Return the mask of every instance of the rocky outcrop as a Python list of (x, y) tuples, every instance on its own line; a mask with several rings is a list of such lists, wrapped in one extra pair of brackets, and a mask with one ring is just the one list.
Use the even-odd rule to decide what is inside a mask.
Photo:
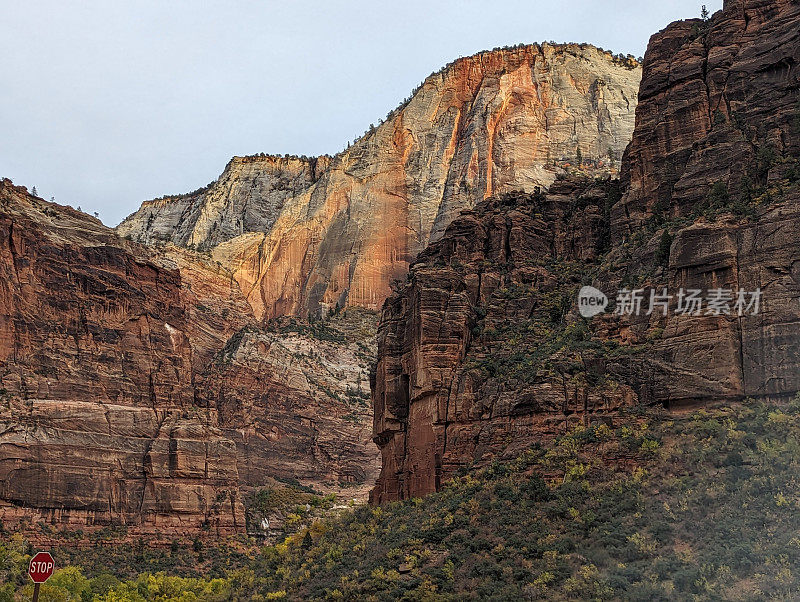
[(580, 361), (578, 332), (564, 327), (563, 321), (574, 290), (602, 250), (607, 233), (606, 203), (613, 190), (612, 183), (557, 181), (547, 194), (506, 196), (488, 201), (454, 220), (441, 240), (428, 247), (412, 266), (407, 283), (383, 305), (378, 337), (378, 359), (373, 390), (375, 440), (382, 452), (382, 472), (370, 499), (375, 503), (433, 492), (459, 468), (502, 453), (512, 454), (563, 431), (566, 424), (600, 420), (638, 399), (631, 388), (612, 379), (589, 378), (572, 364)]
[[(647, 400), (673, 405), (723, 398), (783, 397), (797, 390), (800, 278), (797, 238), (800, 168), (800, 4), (788, 1), (738, 0), (725, 2), (725, 8), (706, 23), (696, 20), (675, 23), (653, 36), (646, 55), (634, 136), (622, 166), (623, 199), (612, 210), (612, 230), (618, 243), (663, 225), (674, 237), (667, 267), (657, 282), (652, 276), (645, 281), (677, 292), (681, 289), (761, 291), (763, 299), (758, 316), (685, 316), (673, 320), (627, 318), (626, 337), (639, 344), (655, 329), (664, 329), (645, 365), (647, 385), (640, 388)], [(630, 274), (652, 270), (655, 236), (646, 247), (631, 251), (619, 246), (612, 256)], [(609, 292), (621, 282), (618, 273), (605, 275)], [(641, 382), (645, 374), (633, 375)]]
[(800, 154), (799, 102), (800, 63), (800, 5), (790, 0), (731, 0), (709, 21), (691, 20), (674, 23), (652, 37), (645, 58), (633, 140), (626, 153), (621, 178), (628, 191), (614, 211), (615, 231), (622, 236), (635, 231), (652, 214), (674, 217), (688, 214), (704, 200), (712, 183), (723, 182), (735, 196), (746, 193), (748, 189), (784, 178), (783, 167), (773, 159)]
[(457, 213), (492, 195), (511, 190), (533, 191), (536, 186), (548, 185), (570, 164), (574, 165), (579, 147), (586, 171), (614, 172), (632, 132), (640, 70), (635, 61), (621, 61), (589, 45), (544, 45), (491, 51), (458, 60), (426, 79), (410, 99), (346, 150), (330, 159), (235, 158), (219, 181), (197, 194), (149, 202), (118, 226), (119, 233), (140, 241), (169, 240), (175, 243), (213, 249), (214, 258), (230, 268), (258, 317), (322, 312), (339, 304), (377, 309), (390, 292), (390, 282), (405, 275), (410, 262), (429, 241), (437, 239)]
[(111, 525), (129, 526), (130, 532), (170, 537), (195, 533), (217, 535), (243, 532), (246, 492), (275, 478), (299, 479), (324, 491), (348, 490), (348, 495), (361, 494), (377, 474), (377, 452), (370, 440), (367, 367), (374, 351), (375, 316), (351, 311), (311, 327), (298, 322), (281, 330), (259, 324), (230, 272), (202, 255), (170, 245), (150, 249), (124, 240), (85, 213), (40, 200), (5, 179), (0, 184), (0, 518), (7, 525), (46, 522), (58, 526), (89, 531)]
[[(676, 232), (667, 269), (661, 278), (646, 283), (656, 286), (665, 281), (670, 291), (696, 289), (706, 291), (721, 289), (735, 291), (730, 304), (732, 315), (707, 315), (707, 307), (700, 316), (643, 317), (631, 317), (621, 322), (623, 329), (628, 325), (631, 344), (641, 344), (663, 327), (663, 333), (652, 344), (638, 372), (630, 375), (645, 400), (671, 407), (722, 399), (777, 399), (790, 397), (800, 390), (800, 247), (798, 240), (800, 221), (800, 190), (794, 185), (787, 188), (781, 201), (760, 209), (756, 217), (746, 220), (724, 217), (712, 223), (701, 221)], [(740, 317), (735, 308), (737, 290), (762, 292), (758, 314), (748, 310)]]
[(207, 524), (220, 533), (237, 531), (242, 523), (243, 511), (237, 489), (236, 445), (216, 428), (211, 414), (193, 406), (193, 313), (182, 291), (181, 272), (157, 264), (146, 250), (122, 244), (113, 231), (78, 211), (37, 200), (4, 179), (0, 185), (0, 369), (3, 397), (0, 430), (0, 515), (5, 522), (31, 515), (65, 525), (129, 524), (166, 533)]
[[(379, 329), (377, 367), (373, 386), (374, 438), (382, 452), (382, 471), (370, 498), (377, 503), (431, 493), (460, 468), (515, 455), (576, 425), (612, 421), (620, 409), (640, 402), (674, 408), (727, 399), (788, 399), (800, 390), (800, 246), (796, 242), (800, 224), (800, 186), (791, 186), (781, 201), (760, 209), (751, 220), (725, 215), (712, 222), (702, 220), (677, 230), (666, 267), (659, 266), (660, 234), (651, 234), (637, 246), (620, 245), (599, 256), (607, 229), (601, 208), (607, 195), (594, 184), (578, 189), (566, 183), (554, 185), (547, 195), (495, 200), (455, 219), (442, 240), (430, 246), (412, 266), (408, 282), (384, 304)], [(626, 287), (641, 288), (644, 299), (640, 315), (601, 314), (587, 321), (578, 316), (576, 299), (579, 286), (590, 283), (606, 293), (613, 308), (616, 292)], [(732, 291), (731, 314), (678, 315), (677, 291), (695, 289), (706, 293), (716, 288)], [(760, 310), (739, 315), (734, 308), (736, 291), (761, 291)], [(665, 288), (673, 295), (667, 317), (658, 309), (648, 316), (650, 291)]]
[(198, 391), (198, 403), (217, 410), (221, 431), (236, 443), (239, 481), (243, 487), (260, 487), (271, 478), (301, 482), (318, 490), (365, 498), (378, 473), (380, 462), (371, 436), (372, 414), (369, 398), (368, 366), (374, 359), (377, 317), (374, 313), (353, 309), (309, 326), (291, 319), (278, 320), (263, 328), (245, 328), (231, 338), (203, 373)]
[[(619, 184), (556, 183), (546, 194), (498, 198), (463, 214), (412, 265), (409, 280), (384, 303), (379, 330), (379, 350), (373, 397), (376, 440), (382, 451), (382, 472), (370, 499), (378, 503), (432, 492), (457, 468), (515, 452), (562, 431), (574, 422), (613, 421), (615, 412), (630, 403), (660, 403), (669, 408), (721, 399), (786, 398), (800, 391), (800, 248), (797, 237), (800, 214), (800, 109), (797, 105), (800, 10), (796, 2), (731, 1), (709, 21), (677, 22), (653, 37), (646, 58), (633, 140), (625, 153)], [(728, 312), (715, 313), (705, 304), (698, 315), (679, 314), (679, 290), (698, 289), (705, 300), (713, 289), (762, 293), (759, 310), (737, 312), (731, 299)], [(587, 320), (578, 316), (577, 291), (584, 284), (592, 284), (612, 299), (607, 312)], [(620, 289), (640, 289), (645, 300), (639, 315), (623, 312)], [(659, 308), (647, 315), (650, 290), (672, 293), (666, 317)]]

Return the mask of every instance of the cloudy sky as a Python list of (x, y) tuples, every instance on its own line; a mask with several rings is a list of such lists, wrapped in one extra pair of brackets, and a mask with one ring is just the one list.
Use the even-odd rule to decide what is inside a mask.
[[(37, 190), (41, 196), (98, 213), (106, 224), (115, 225), (147, 198), (193, 190), (216, 178), (231, 156), (264, 152), (314, 155), (337, 152), (406, 97), (423, 78), (453, 59), (497, 46), (546, 41), (589, 42), (615, 52), (643, 55), (649, 36), (674, 20), (699, 16), (701, 3), (689, 0), (573, 0), (569, 2), (529, 0), (381, 1), (281, 1), (84, 0), (80, 2), (0, 0), (0, 176)], [(709, 1), (710, 11), (721, 9), (722, 0)]]

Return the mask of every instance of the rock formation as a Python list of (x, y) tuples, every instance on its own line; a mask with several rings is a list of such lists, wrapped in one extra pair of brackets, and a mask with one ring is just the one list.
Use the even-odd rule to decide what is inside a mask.
[[(430, 493), (458, 468), (516, 451), (564, 430), (571, 422), (613, 421), (615, 410), (632, 403), (695, 404), (717, 399), (786, 398), (800, 390), (800, 247), (796, 241), (800, 218), (800, 34), (800, 6), (795, 2), (731, 1), (708, 22), (696, 20), (675, 23), (652, 37), (645, 59), (634, 134), (623, 161), (620, 183), (558, 182), (545, 194), (499, 196), (463, 214), (413, 263), (408, 281), (385, 303), (380, 321), (378, 361), (373, 391), (375, 439), (382, 451), (382, 472), (370, 499), (379, 502)], [(590, 283), (610, 296), (612, 310), (619, 289), (641, 289), (648, 302), (651, 289), (673, 293), (668, 314), (600, 315), (586, 321), (577, 314), (577, 290)], [(679, 315), (677, 294), (680, 289), (762, 292), (759, 312), (732, 312), (716, 315), (705, 306), (699, 315)]]
[(627, 189), (624, 199), (614, 210), (614, 229), (621, 234), (630, 234), (652, 214), (674, 217), (689, 214), (694, 206), (705, 198), (709, 184), (720, 181), (733, 190), (781, 179), (783, 172), (769, 164), (772, 157), (798, 156), (800, 144), (796, 123), (800, 100), (798, 89), (798, 22), (800, 7), (790, 0), (726, 0), (725, 8), (706, 23), (697, 19), (677, 22), (651, 37), (644, 63), (635, 133), (622, 168), (621, 178)]
[[(440, 234), (458, 211), (503, 190), (529, 190), (551, 182), (582, 154), (585, 173), (613, 173), (632, 132), (639, 64), (585, 45), (544, 45), (492, 51), (456, 61), (431, 77), (383, 123), (336, 157), (298, 158), (261, 156), (234, 158), (217, 181), (190, 194), (149, 201), (114, 232), (79, 211), (42, 201), (4, 179), (0, 185), (0, 267), (4, 274), (0, 304), (0, 483), (0, 518), (8, 523), (45, 522), (88, 529), (121, 524), (141, 533), (243, 532), (245, 493), (270, 481), (298, 479), (321, 490), (364, 494), (377, 475), (378, 453), (371, 439), (368, 370), (374, 354), (375, 316), (367, 308), (379, 306), (415, 255)], [(266, 320), (283, 314), (331, 314), (324, 321)]]
[(262, 232), (270, 230), (288, 200), (308, 190), (318, 179), (331, 162), (329, 157), (306, 159), (265, 156), (233, 157), (218, 180), (190, 194), (166, 197), (144, 202), (139, 210), (120, 225), (119, 233), (142, 243), (149, 243), (169, 241), (181, 246), (206, 250), (247, 232)]
[(216, 409), (221, 430), (236, 443), (239, 481), (245, 487), (260, 487), (270, 478), (297, 480), (320, 491), (346, 491), (344, 495), (365, 497), (379, 472), (378, 452), (371, 439), (371, 407), (369, 403), (369, 366), (374, 358), (376, 318), (375, 313), (353, 310), (307, 326), (290, 319), (274, 321), (265, 328), (247, 327), (233, 336), (201, 375), (197, 403)]
[[(61, 524), (145, 524), (158, 530), (180, 529), (205, 522), (223, 533), (237, 530), (243, 515), (237, 488), (235, 445), (215, 427), (209, 413), (193, 406), (193, 336), (198, 330), (177, 269), (160, 265), (144, 250), (122, 244), (113, 231), (80, 212), (38, 200), (5, 180), (0, 185), (0, 263), (3, 274), (0, 317), (3, 406), (0, 433), (0, 514), (5, 521), (34, 514)], [(231, 321), (203, 334), (224, 341), (242, 310), (249, 312), (248, 305), (238, 306), (221, 295), (214, 302), (233, 313)]]
[(121, 235), (146, 243), (161, 240), (213, 250), (213, 257), (231, 270), (258, 317), (315, 313), (341, 305), (378, 309), (390, 291), (390, 282), (405, 275), (409, 264), (430, 240), (435, 240), (458, 212), (489, 196), (511, 190), (533, 191), (536, 186), (550, 185), (565, 165), (574, 162), (579, 149), (587, 168), (604, 174), (615, 170), (631, 135), (641, 72), (635, 60), (620, 60), (592, 46), (543, 44), (486, 52), (456, 61), (427, 78), (408, 101), (389, 114), (387, 120), (333, 158), (292, 159), (261, 156), (233, 159), (220, 180), (193, 194), (150, 201), (117, 227)]
[(513, 194), (485, 201), (452, 222), (443, 238), (429, 246), (412, 265), (407, 284), (384, 304), (379, 328), (377, 364), (373, 392), (375, 440), (382, 452), (382, 472), (371, 498), (375, 503), (434, 492), (458, 468), (502, 452), (512, 454), (561, 432), (568, 421), (597, 419), (637, 400), (633, 389), (613, 379), (588, 379), (575, 367), (579, 330), (564, 328), (562, 322), (572, 300), (571, 293), (601, 252), (607, 235), (606, 204), (614, 186), (610, 183), (557, 181), (547, 194)]
[[(244, 532), (243, 493), (270, 477), (300, 479), (326, 490), (372, 483), (378, 463), (369, 435), (370, 415), (365, 393), (374, 329), (372, 316), (336, 317), (341, 326), (321, 325), (334, 341), (321, 341), (306, 329), (281, 335), (260, 326), (230, 272), (197, 254), (177, 247), (149, 248), (125, 241), (96, 220), (74, 209), (44, 202), (4, 179), (0, 184), (0, 488), (0, 518), (7, 524), (44, 521), (62, 527), (89, 529), (122, 524), (138, 532), (166, 536), (202, 532), (220, 534)], [(356, 333), (345, 330), (353, 322)]]

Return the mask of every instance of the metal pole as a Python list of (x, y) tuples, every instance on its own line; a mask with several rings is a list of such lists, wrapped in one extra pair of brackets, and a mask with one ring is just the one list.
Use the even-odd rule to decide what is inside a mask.
[(35, 583), (34, 587), (33, 596), (33, 602), (38, 602), (40, 586), (40, 583)]

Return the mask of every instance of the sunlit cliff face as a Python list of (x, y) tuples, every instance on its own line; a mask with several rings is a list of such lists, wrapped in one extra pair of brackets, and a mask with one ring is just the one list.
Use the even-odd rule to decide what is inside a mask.
[(413, 257), (431, 240), (436, 240), (458, 212), (493, 194), (514, 190), (529, 191), (551, 184), (557, 174), (575, 163), (579, 148), (586, 170), (602, 173), (615, 172), (632, 132), (641, 70), (636, 62), (622, 62), (589, 45), (533, 46), (487, 52), (459, 60), (426, 79), (412, 97), (345, 151), (332, 158), (292, 159), (269, 157), (234, 158), (218, 181), (199, 193), (148, 202), (118, 227), (120, 234), (145, 242), (164, 240), (211, 250), (214, 258), (231, 269), (258, 317), (313, 312), (345, 304), (377, 309), (389, 293), (391, 281), (404, 276)]

